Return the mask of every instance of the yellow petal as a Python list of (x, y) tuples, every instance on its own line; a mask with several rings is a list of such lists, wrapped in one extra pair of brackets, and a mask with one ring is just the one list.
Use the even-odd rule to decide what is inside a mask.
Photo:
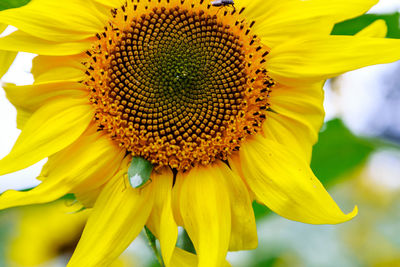
[[(36, 83), (41, 82), (45, 82), (58, 80), (67, 80), (80, 81), (84, 79), (86, 68), (82, 63), (85, 59), (85, 54), (75, 54), (77, 55), (59, 56), (55, 56), (39, 55), (35, 57), (32, 61), (32, 68), (31, 72), (33, 75)], [(67, 71), (66, 68), (71, 68)]]
[(184, 174), (178, 173), (177, 179), (182, 180), (180, 191), (180, 210), (184, 224), (186, 230), (195, 247), (199, 260), (198, 266), (203, 267), (221, 266), (226, 256), (228, 250), (231, 228), (231, 216), (229, 198), (223, 174), (219, 167), (217, 165), (204, 167), (197, 167)]
[(91, 39), (78, 42), (60, 42), (62, 43), (47, 40), (32, 36), (21, 31), (16, 31), (0, 39), (0, 50), (13, 51), (17, 51), (26, 52), (45, 55), (71, 55), (80, 53), (89, 49), (91, 44)]
[(0, 51), (0, 80), (8, 70), (11, 65), (13, 62), (17, 54), (17, 52), (7, 51)]
[(312, 145), (317, 142), (318, 137), (317, 132), (313, 131), (309, 126), (309, 124), (305, 124), (288, 117), (286, 117), (280, 114), (276, 114), (270, 113), (268, 119), (264, 122), (263, 129), (263, 135), (267, 138), (283, 145), (291, 148), (292, 152), (303, 158), (306, 162), (311, 163)]
[(12, 237), (11, 242), (7, 242), (7, 249), (10, 253), (10, 257), (14, 263), (6, 266), (44, 266), (43, 264), (58, 257), (62, 253), (61, 249), (69, 245), (74, 245), (79, 238), (89, 214), (89, 210), (77, 212), (77, 206), (67, 206), (65, 200), (61, 200), (45, 205), (41, 205), (25, 207), (13, 210), (17, 216), (16, 224), (12, 227), (17, 231), (8, 237)]
[(318, 81), (328, 79), (348, 71), (360, 68), (365, 66), (392, 62), (400, 59), (400, 40), (396, 39), (373, 38), (365, 37), (343, 36), (331, 36), (314, 39), (296, 39), (272, 49), (267, 62), (267, 68), (270, 72), (271, 77), (281, 83), (298, 85), (300, 80)]
[(356, 36), (363, 37), (373, 37), (382, 38), (386, 37), (388, 29), (386, 24), (385, 20), (381, 19), (378, 19), (366, 27), (356, 34)]
[(53, 82), (37, 83), (30, 85), (18, 86), (14, 84), (6, 83), (2, 85), (10, 102), (15, 106), (17, 106), (32, 112), (36, 110), (47, 102), (57, 97), (83, 98), (87, 97), (88, 93), (84, 90), (84, 86), (82, 84), (72, 81), (57, 81)]
[(309, 162), (311, 161), (312, 146), (317, 142), (319, 131), (323, 123), (324, 115), (323, 101), (324, 97), (322, 86), (322, 82), (314, 84), (293, 86), (285, 86), (277, 84), (271, 93), (270, 98), (272, 103), (271, 108), (276, 112), (269, 112), (266, 120), (263, 125), (264, 136), (291, 148), (291, 150)]
[(121, 148), (110, 139), (107, 134), (97, 132), (97, 126), (91, 126), (88, 131), (72, 144), (66, 148), (50, 157), (48, 161), (43, 168), (39, 178), (45, 180), (60, 180), (64, 187), (69, 187), (71, 192), (78, 193), (89, 191), (97, 188), (102, 185), (113, 176), (114, 176), (123, 163), (125, 154), (125, 150)]
[(33, 66), (31, 71), (34, 76), (35, 82), (33, 85), (18, 86), (11, 84), (3, 84), (7, 97), (17, 110), (17, 128), (22, 129), (31, 116), (33, 112), (48, 101), (56, 97), (60, 97), (87, 98), (87, 92), (84, 86), (80, 82), (83, 78), (83, 73), (80, 54), (75, 56), (61, 56), (57, 57), (43, 56), (38, 56), (33, 59)]
[[(257, 5), (254, 3), (250, 4), (250, 7), (245, 10), (247, 17), (254, 17), (253, 14), (262, 13), (254, 19), (256, 22), (253, 28), (264, 44), (272, 48), (279, 44), (300, 36), (302, 37), (310, 35), (328, 35), (333, 27), (333, 18), (324, 19), (324, 15), (321, 11), (322, 7), (319, 8), (311, 5), (311, 1), (257, 1)], [(316, 23), (318, 23), (318, 27), (315, 27)], [(330, 10), (326, 8), (325, 11)]]
[(248, 188), (251, 201), (254, 201), (256, 198), (253, 192), (251, 191), (244, 178), (245, 177), (243, 173), (242, 166), (242, 162), (241, 164), (240, 158), (238, 153), (233, 153), (233, 154), (229, 156), (228, 160), (230, 168), (235, 174), (239, 175), (244, 183), (245, 183), (247, 188)]
[(158, 173), (153, 170), (151, 178), (154, 184), (154, 191), (155, 197), (153, 210), (149, 218), (149, 222), (148, 226), (155, 235), (159, 239), (164, 263), (166, 267), (174, 265), (170, 265), (171, 258), (175, 247), (178, 235), (178, 228), (173, 216), (171, 200), (173, 176), (172, 172), (168, 169), (165, 169)]
[(2, 33), (8, 26), (9, 25), (0, 23), (0, 33)]
[(116, 175), (104, 188), (96, 202), (77, 247), (70, 261), (67, 266), (70, 267), (88, 267), (107, 266), (112, 262), (125, 250), (141, 231), (152, 209), (154, 197), (154, 190), (152, 182), (140, 189), (134, 189), (127, 184), (127, 168)]
[(91, 190), (86, 190), (82, 192), (76, 192), (74, 193), (75, 197), (83, 206), (87, 208), (91, 208), (94, 206), (95, 202), (100, 194), (104, 187), (104, 185), (101, 186)]
[(312, 0), (308, 1), (304, 1), (314, 8), (308, 12), (313, 13), (317, 13), (317, 15), (322, 12), (322, 16), (326, 16), (327, 18), (332, 17), (334, 18), (334, 22), (336, 23), (353, 18), (357, 17), (365, 13), (380, 1), (378, 0), (332, 0), (328, 1), (324, 0)]
[(178, 267), (192, 267), (197, 266), (198, 262), (197, 256), (196, 255), (179, 248), (176, 248), (174, 251), (171, 261), (171, 266)]
[(66, 147), (76, 140), (84, 131), (93, 117), (93, 108), (87, 103), (87, 100), (60, 98), (42, 107), (34, 113), (23, 129), (14, 146), (10, 153), (0, 161), (0, 175), (16, 171), (27, 167), (57, 152)]
[(26, 5), (19, 8), (5, 10), (1, 12), (0, 23), (12, 25), (21, 30), (37, 37), (53, 41), (62, 41), (81, 40), (93, 36), (96, 32), (100, 32), (105, 24), (108, 14), (103, 14), (97, 10), (95, 4), (91, 1), (87, 1), (83, 4), (82, 0), (61, 0), (57, 1), (49, 0), (32, 0)]
[(17, 52), (4, 51), (0, 51), (0, 80), (8, 70), (15, 58), (17, 54)]
[(102, 4), (109, 7), (113, 7), (116, 8), (122, 6), (125, 2), (125, 0), (93, 0), (96, 2), (100, 4)]
[[(73, 71), (74, 69), (60, 70), (59, 68), (55, 68), (48, 71), (48, 73), (41, 75), (34, 84), (30, 85), (18, 86), (7, 83), (3, 84), (3, 87), (6, 93), (8, 100), (13, 104), (17, 111), (17, 128), (22, 130), (29, 119), (36, 110), (50, 101), (58, 97), (64, 97), (79, 98), (86, 99), (88, 93), (84, 86), (76, 81), (81, 79), (81, 75), (80, 71)], [(68, 79), (69, 80), (54, 80), (58, 76), (51, 76), (55, 74)], [(45, 82), (41, 82), (41, 80), (46, 80)]]
[[(17, 52), (3, 51), (2, 52), (0, 48), (0, 80), (8, 70), (10, 66), (14, 60), (17, 54)], [(8, 26), (8, 25), (0, 23), (0, 33), (2, 33)]]
[(62, 81), (82, 81), (84, 77), (82, 72), (78, 69), (73, 68), (69, 67), (61, 67), (57, 68), (49, 69), (48, 71), (44, 72), (39, 76), (36, 78), (35, 76), (35, 84)]
[[(235, 6), (239, 9), (243, 7), (247, 7), (243, 13), (248, 17), (250, 17), (255, 20), (260, 19), (260, 23), (264, 23), (264, 20), (268, 20), (268, 17), (273, 16), (282, 16), (286, 12), (290, 12), (295, 17), (291, 18), (286, 18), (288, 22), (290, 19), (297, 20), (300, 18), (307, 20), (313, 19), (313, 17), (318, 17), (321, 19), (330, 19), (335, 22), (339, 22), (345, 20), (356, 17), (363, 14), (376, 4), (380, 0), (330, 0), (329, 2), (324, 0), (307, 0), (309, 1), (299, 0), (271, 1), (258, 0), (235, 0)], [(297, 9), (299, 14), (293, 13)], [(275, 15), (272, 13), (282, 13)]]
[(60, 198), (68, 193), (68, 187), (64, 186), (59, 180), (51, 179), (53, 180), (47, 180), (43, 182), (34, 188), (28, 191), (22, 191), (8, 190), (0, 195), (0, 210), (6, 209), (12, 207), (22, 206), (26, 205), (46, 203), (54, 201)]
[(28, 191), (20, 191), (8, 190), (0, 196), (0, 209), (4, 209), (10, 207), (51, 202), (69, 193), (74, 193), (82, 195), (86, 194), (100, 187), (116, 173), (120, 167), (126, 153), (106, 137), (97, 132), (95, 127), (91, 127), (88, 131), (83, 134), (79, 139), (69, 146), (61, 151), (49, 157), (48, 161), (44, 166), (38, 179), (43, 181), (36, 187)]
[(22, 130), (31, 117), (33, 113), (29, 111), (23, 109), (19, 107), (15, 107), (17, 112), (17, 119), (16, 117), (17, 124), (17, 128), (21, 130)]
[(372, 6), (378, 2), (377, 0), (333, 0), (329, 1), (323, 0), (297, 1), (298, 0), (274, 1), (264, 1), (260, 0), (256, 1), (243, 0), (235, 1), (239, 10), (242, 6), (246, 6), (244, 14), (250, 20), (255, 20), (256, 22), (253, 28), (264, 44), (270, 47), (273, 47), (279, 44), (298, 37), (317, 35), (329, 35), (335, 23), (358, 16), (369, 10)]
[[(171, 261), (171, 266), (176, 267), (192, 267), (197, 266), (198, 262), (198, 259), (196, 255), (186, 251), (179, 248), (175, 248)], [(222, 263), (221, 267), (227, 267), (231, 266), (226, 260)]]
[(231, 206), (231, 214), (232, 218), (231, 227), (232, 228), (230, 240), (229, 251), (233, 251), (255, 249), (258, 243), (256, 224), (252, 204), (252, 200), (250, 197), (249, 192), (245, 184), (239, 176), (239, 175), (232, 171), (226, 164), (219, 162), (217, 164), (224, 177), (227, 188), (227, 192), (229, 193)]
[(347, 215), (343, 213), (316, 177), (315, 177), (308, 164), (304, 159), (291, 152), (290, 148), (257, 135), (253, 140), (249, 140), (241, 147), (240, 154), (241, 166), (247, 183), (256, 196), (258, 200), (280, 215), (291, 220), (314, 224), (332, 224), (339, 223), (352, 219), (357, 213), (357, 208)]
[(175, 221), (179, 227), (184, 225), (181, 213), (180, 206), (181, 190), (183, 179), (175, 179), (175, 182), (172, 191), (172, 204), (171, 202), (174, 217)]

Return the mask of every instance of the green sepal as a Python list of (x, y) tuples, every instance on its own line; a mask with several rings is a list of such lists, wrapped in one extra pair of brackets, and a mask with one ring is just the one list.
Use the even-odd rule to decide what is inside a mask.
[(135, 156), (132, 160), (128, 170), (128, 176), (130, 185), (134, 188), (139, 188), (146, 184), (150, 179), (151, 171), (152, 173), (153, 166), (149, 161), (141, 157), (140, 157)]

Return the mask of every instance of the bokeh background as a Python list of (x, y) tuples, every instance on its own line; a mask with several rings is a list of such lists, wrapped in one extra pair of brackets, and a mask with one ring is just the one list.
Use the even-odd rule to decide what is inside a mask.
[[(351, 72), (328, 81), (325, 86), (325, 98), (326, 118), (318, 142), (314, 147), (311, 166), (316, 174), (345, 212), (351, 211), (355, 204), (359, 206), (358, 216), (351, 221), (340, 225), (308, 225), (287, 220), (272, 213), (266, 208), (254, 203), (254, 208), (257, 219), (259, 246), (256, 250), (229, 253), (228, 258), (232, 265), (240, 267), (296, 266), (317, 267), (400, 266), (400, 62), (390, 64), (374, 66)], [(11, 209), (0, 212), (0, 266), (65, 266), (79, 238), (89, 211), (82, 209), (72, 196), (67, 196), (55, 203)], [(388, 26), (388, 38), (400, 38), (400, 0), (382, 0), (368, 14), (336, 25), (332, 34), (353, 35), (377, 19), (384, 19)], [(11, 149), (20, 132), (16, 127), (16, 111), (6, 98), (4, 92), (0, 90), (0, 158), (4, 157)], [(115, 266), (160, 266), (145, 236), (141, 234), (115, 264)], [(26, 190), (40, 183), (36, 178), (45, 160), (33, 166), (12, 174), (2, 176), (0, 182), (0, 193), (8, 189)], [(13, 64), (1, 81), (20, 85), (33, 83), (30, 71), (33, 54), (19, 53)], [(18, 0), (6, 1), (0, 0), (0, 10), (30, 1)], [(183, 237), (178, 246), (191, 250), (190, 246)], [(8, 34), (14, 30), (10, 26), (1, 36)]]

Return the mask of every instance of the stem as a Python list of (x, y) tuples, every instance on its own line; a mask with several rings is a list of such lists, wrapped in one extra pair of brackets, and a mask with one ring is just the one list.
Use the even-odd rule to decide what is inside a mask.
[(144, 227), (146, 236), (153, 251), (157, 259), (160, 264), (160, 266), (164, 267), (164, 264), (161, 257), (156, 245), (156, 238), (149, 229), (145, 226)]

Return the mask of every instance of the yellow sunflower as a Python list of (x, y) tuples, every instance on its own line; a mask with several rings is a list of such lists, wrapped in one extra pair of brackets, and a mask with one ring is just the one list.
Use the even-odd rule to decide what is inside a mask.
[[(81, 208), (76, 205), (70, 205), (70, 200), (66, 199), (55, 201), (55, 202), (9, 210), (9, 213), (2, 213), (2, 218), (7, 218), (9, 223), (16, 220), (13, 224), (13, 230), (5, 240), (2, 240), (6, 245), (7, 266), (53, 266), (56, 261), (60, 263), (70, 257), (78, 242), (83, 230), (85, 224), (90, 213), (89, 209), (78, 211)], [(197, 261), (196, 256), (190, 253), (177, 249), (171, 259), (173, 266), (195, 266)], [(113, 267), (121, 267), (142, 266), (134, 260), (135, 256), (130, 252), (121, 256), (109, 265)]]
[[(0, 198), (0, 208), (52, 201), (68, 193), (73, 193), (85, 205), (93, 208), (81, 238), (68, 266), (107, 266), (122, 253), (146, 224), (160, 241), (165, 266), (181, 266), (171, 260), (173, 253), (183, 253), (175, 248), (179, 225), (185, 228), (195, 247), (199, 266), (221, 266), (228, 251), (252, 249), (257, 246), (256, 226), (251, 203), (256, 200), (287, 219), (316, 224), (332, 224), (347, 221), (356, 215), (356, 209), (347, 215), (342, 212), (309, 168), (312, 146), (316, 141), (324, 117), (322, 85), (326, 79), (363, 66), (400, 60), (400, 40), (355, 36), (329, 36), (334, 23), (364, 14), (377, 0), (285, 0), (235, 0), (233, 5), (220, 6), (223, 1), (187, 0), (33, 0), (24, 7), (0, 12), (0, 22), (17, 27), (18, 31), (0, 39), (0, 50), (29, 52), (39, 54), (33, 61), (34, 84), (25, 86), (3, 85), (8, 97), (17, 109), (17, 123), (22, 132), (11, 152), (0, 161), (0, 174), (10, 173), (29, 166), (48, 156), (48, 160), (39, 177), (41, 184), (28, 192), (7, 191)], [(152, 163), (151, 180), (142, 186), (131, 186), (127, 169), (137, 156)]]
[(71, 253), (78, 242), (88, 216), (90, 211), (76, 212), (76, 206), (66, 205), (65, 200), (61, 200), (52, 203), (40, 205), (23, 207), (16, 210), (9, 211), (14, 213), (16, 221), (14, 225), (15, 230), (11, 234), (7, 246), (7, 255), (9, 259), (7, 266), (37, 266), (48, 263), (60, 256), (66, 256)]

